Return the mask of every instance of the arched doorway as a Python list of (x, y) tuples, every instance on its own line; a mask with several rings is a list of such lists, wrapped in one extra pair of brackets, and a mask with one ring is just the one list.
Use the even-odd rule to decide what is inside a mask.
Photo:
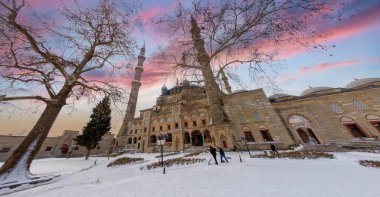
[(191, 137), (192, 142), (192, 146), (203, 146), (203, 138), (202, 133), (198, 130), (196, 130), (192, 132)]
[(289, 118), (289, 122), (296, 131), (298, 135), (303, 143), (316, 143), (320, 144), (321, 143), (319, 139), (315, 133), (314, 132), (310, 125), (310, 122), (305, 118), (301, 116), (297, 115), (294, 115)]
[(184, 135), (184, 144), (190, 144), (190, 136), (188, 132), (185, 132)]

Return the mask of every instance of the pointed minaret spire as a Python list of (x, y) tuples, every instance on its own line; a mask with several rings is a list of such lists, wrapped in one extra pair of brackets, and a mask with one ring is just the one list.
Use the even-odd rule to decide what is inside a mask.
[(138, 95), (139, 89), (141, 85), (141, 81), (140, 83), (142, 72), (144, 71), (143, 67), (143, 63), (145, 59), (145, 41), (144, 44), (140, 51), (140, 53), (138, 57), (138, 62), (136, 67), (135, 68), (135, 74), (134, 79), (132, 82), (132, 86), (131, 91), (129, 97), (126, 113), (121, 127), (118, 134), (116, 135), (119, 137), (128, 135), (128, 122), (132, 121), (134, 118), (135, 114)]

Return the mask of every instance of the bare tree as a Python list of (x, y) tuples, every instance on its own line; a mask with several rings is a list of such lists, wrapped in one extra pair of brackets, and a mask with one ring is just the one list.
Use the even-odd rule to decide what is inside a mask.
[[(311, 0), (296, 1), (292, 0), (257, 0), (199, 1), (195, 0), (189, 5), (179, 4), (175, 12), (159, 20), (158, 23), (165, 26), (169, 33), (169, 40), (168, 45), (157, 53), (157, 61), (172, 65), (176, 69), (184, 70), (188, 73), (201, 73), (206, 90), (210, 116), (213, 124), (222, 123), (229, 120), (223, 111), (222, 93), (216, 81), (217, 77), (227, 78), (225, 70), (240, 64), (248, 64), (253, 77), (258, 76), (256, 72), (263, 72), (265, 64), (273, 61), (277, 54), (275, 50), (268, 47), (270, 45), (276, 45), (284, 43), (296, 44), (301, 47), (316, 48), (325, 48), (319, 43), (327, 37), (314, 29), (319, 20), (328, 19), (332, 20), (336, 10), (323, 2)], [(224, 84), (227, 89), (229, 84)]]
[[(0, 97), (0, 102), (5, 102), (19, 100), (33, 100), (42, 102), (47, 106), (28, 135), (2, 166), (0, 170), (0, 181), (17, 181), (22, 176), (30, 178), (29, 168), (33, 159), (38, 152), (63, 106), (67, 105), (68, 101), (101, 94), (109, 96), (112, 100), (116, 101), (122, 97), (124, 91), (109, 80), (98, 80), (90, 75), (94, 73), (105, 72), (111, 73), (113, 69), (124, 69), (128, 67), (135, 48), (135, 43), (131, 36), (132, 26), (131, 22), (132, 16), (136, 11), (135, 7), (121, 12), (115, 2), (108, 0), (101, 0), (89, 8), (81, 9), (78, 4), (72, 9), (65, 8), (59, 12), (60, 19), (64, 18), (64, 22), (60, 21), (43, 20), (41, 16), (38, 24), (30, 24), (19, 18), (25, 5), (25, 1), (7, 0), (0, 0), (0, 52), (0, 63), (1, 83), (7, 83), (10, 90), (15, 87), (28, 87), (33, 89), (33, 95), (7, 95)], [(121, 60), (127, 61), (123, 66), (114, 62)]]

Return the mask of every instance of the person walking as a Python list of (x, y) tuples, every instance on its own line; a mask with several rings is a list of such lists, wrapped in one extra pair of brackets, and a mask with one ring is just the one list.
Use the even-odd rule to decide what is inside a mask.
[(224, 150), (220, 147), (218, 147), (220, 153), (221, 163), (222, 163), (226, 162), (222, 159), (224, 158), (228, 164), (228, 161), (225, 155), (225, 154)]
[(277, 152), (275, 145), (271, 143), (270, 142), (270, 147), (274, 154), (278, 154), (278, 150)]
[(209, 149), (210, 147), (210, 152), (212, 155), (215, 161), (215, 165), (219, 165), (218, 164), (216, 157), (217, 153), (216, 154), (216, 149), (214, 147), (210, 146)]

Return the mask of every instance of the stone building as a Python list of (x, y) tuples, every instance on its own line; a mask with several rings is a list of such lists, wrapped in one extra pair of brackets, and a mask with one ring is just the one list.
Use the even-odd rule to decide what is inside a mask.
[[(82, 156), (86, 155), (86, 147), (78, 146), (74, 140), (78, 135), (80, 131), (75, 131), (65, 130), (61, 136), (57, 137), (47, 137), (35, 158), (58, 157), (67, 157), (70, 153), (70, 157), (75, 157)], [(0, 161), (5, 161), (21, 143), (24, 140), (25, 136), (0, 135)], [(97, 148), (93, 149), (91, 152), (92, 155), (108, 154), (110, 150), (114, 144), (114, 135), (108, 132), (104, 135)]]
[(270, 143), (275, 143), (277, 147), (285, 149), (291, 146), (304, 143), (315, 144), (337, 144), (348, 145), (354, 142), (373, 142), (379, 145), (380, 127), (380, 78), (367, 78), (353, 81), (344, 88), (316, 87), (307, 89), (299, 96), (280, 94), (267, 97), (262, 89), (236, 91), (230, 94), (225, 94), (223, 100), (225, 112), (230, 119), (230, 123), (211, 125), (207, 112), (206, 93), (203, 87), (191, 84), (186, 80), (172, 88), (162, 87), (162, 93), (157, 99), (156, 104), (152, 108), (140, 110), (140, 117), (127, 120), (127, 130), (120, 130), (117, 140), (120, 149), (129, 150), (138, 150), (144, 152), (158, 152), (157, 140), (162, 137), (166, 137), (165, 151), (201, 150), (210, 145), (223, 147), (228, 150), (235, 148), (245, 148), (245, 139), (250, 149), (267, 149)]

